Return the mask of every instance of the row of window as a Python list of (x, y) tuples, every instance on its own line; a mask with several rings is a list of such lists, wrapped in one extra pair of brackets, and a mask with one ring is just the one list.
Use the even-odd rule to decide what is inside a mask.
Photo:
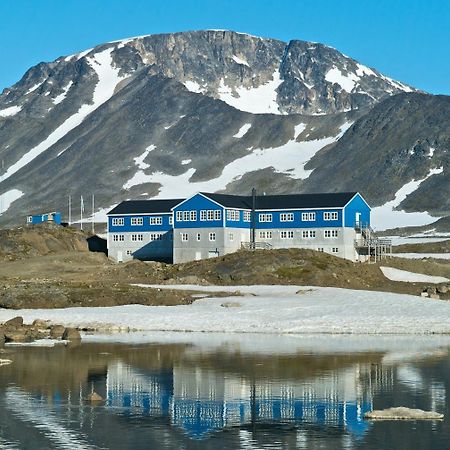
[[(331, 250), (332, 253), (337, 253), (339, 252), (339, 248), (335, 247), (334, 246)], [(318, 248), (317, 251), (322, 252), (324, 252), (324, 248)]]
[[(170, 233), (165, 234), (163, 233), (148, 233), (149, 241), (161, 241), (166, 238), (167, 239), (172, 240), (174, 236)], [(136, 233), (138, 234), (131, 234), (130, 237), (131, 242), (143, 242), (144, 240), (144, 234), (140, 233)], [(123, 234), (113, 234), (112, 237), (113, 242), (125, 242), (125, 235)]]
[[(221, 210), (200, 210), (200, 221), (221, 221)], [(178, 222), (185, 221), (197, 221), (197, 210), (191, 210), (189, 211), (176, 211), (176, 219)], [(227, 220), (232, 221), (240, 221), (240, 210), (227, 209)], [(316, 212), (310, 212), (308, 213), (301, 213), (301, 221), (306, 222), (316, 221)], [(273, 213), (259, 213), (259, 223), (273, 222)], [(323, 212), (323, 221), (332, 221), (338, 219), (338, 212)], [(290, 213), (280, 213), (280, 222), (294, 222), (294, 213)], [(144, 226), (144, 217), (131, 217), (131, 226)], [(149, 225), (162, 225), (163, 219), (161, 216), (149, 217)], [(112, 226), (125, 226), (124, 218), (112, 218)], [(251, 211), (243, 211), (243, 218), (244, 222), (251, 222)], [(172, 225), (173, 220), (171, 215), (169, 218), (169, 225)]]
[[(211, 242), (215, 242), (216, 240), (216, 234), (215, 232), (212, 232), (208, 233), (208, 240)], [(183, 242), (188, 242), (189, 240), (189, 234), (187, 233), (180, 233), (182, 243)], [(201, 241), (201, 233), (197, 233), (196, 236), (196, 241)]]
[[(301, 222), (309, 222), (316, 221), (316, 212), (306, 212), (301, 214)], [(273, 220), (273, 213), (259, 213), (259, 223), (272, 222)], [(333, 221), (338, 219), (338, 212), (323, 212), (323, 221)], [(280, 222), (294, 222), (294, 213), (280, 213)]]
[[(164, 219), (160, 216), (156, 216), (154, 217), (150, 217), (148, 223), (151, 225), (162, 225)], [(134, 226), (143, 226), (144, 224), (144, 218), (142, 217), (132, 217), (131, 220), (131, 225)], [(124, 226), (125, 222), (124, 223), (124, 218), (113, 218), (112, 221), (112, 226)], [(172, 218), (170, 215), (169, 220), (169, 225), (172, 225)]]
[[(301, 237), (304, 239), (309, 239), (316, 238), (317, 234), (317, 230), (301, 230)], [(294, 230), (284, 230), (280, 232), (280, 239), (290, 239), (294, 238)], [(324, 230), (324, 238), (334, 238), (338, 237), (338, 230)], [(272, 239), (272, 231), (259, 231), (259, 239)]]

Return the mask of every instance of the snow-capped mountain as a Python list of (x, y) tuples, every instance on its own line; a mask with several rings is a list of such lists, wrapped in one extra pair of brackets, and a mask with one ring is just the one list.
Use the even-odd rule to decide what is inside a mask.
[[(374, 172), (370, 162), (384, 152), (371, 146), (373, 136), (383, 134), (379, 123), (370, 119), (374, 107), (389, 114), (394, 122), (397, 94), (419, 103), (433, 96), (415, 93), (413, 88), (393, 80), (322, 44), (299, 41), (284, 42), (228, 31), (208, 30), (202, 31), (146, 36), (109, 43), (30, 68), (20, 81), (0, 94), (0, 159), (4, 161), (4, 170), (0, 170), (0, 209), (6, 212), (0, 220), (5, 224), (23, 221), (25, 213), (46, 209), (65, 209), (67, 195), (96, 194), (98, 207), (107, 207), (126, 198), (177, 197), (202, 190), (213, 191), (247, 192), (254, 185), (261, 191), (280, 192), (319, 190), (360, 189), (375, 204), (381, 205), (394, 198), (400, 184), (426, 176), (435, 162), (446, 166), (440, 157), (447, 154), (448, 144), (435, 137), (436, 128), (421, 131), (420, 138), (429, 140), (433, 155), (422, 168), (401, 155), (416, 131), (401, 136), (388, 148), (390, 153), (401, 152), (397, 159), (388, 156), (384, 166), (389, 167), (394, 160), (399, 174), (391, 184), (389, 170), (382, 171), (380, 179), (361, 182), (365, 174)], [(330, 163), (337, 156), (343, 176), (329, 179)], [(438, 206), (426, 202), (427, 210), (443, 212), (450, 210), (450, 205)], [(359, 151), (352, 142), (366, 145), (359, 170), (357, 155)], [(408, 209), (420, 208), (408, 197)], [(446, 174), (433, 172), (431, 180)], [(443, 128), (446, 118), (442, 117), (439, 127)]]

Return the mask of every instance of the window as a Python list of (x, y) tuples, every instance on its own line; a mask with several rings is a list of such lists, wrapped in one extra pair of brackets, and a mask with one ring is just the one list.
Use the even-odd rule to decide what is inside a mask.
[(162, 225), (162, 217), (150, 217), (150, 225)]
[(183, 221), (189, 221), (190, 219), (190, 211), (183, 211), (182, 218)]
[(324, 237), (327, 238), (334, 238), (338, 237), (338, 230), (324, 230)]
[(338, 220), (338, 213), (336, 212), (325, 212), (324, 211), (323, 216), (324, 221), (331, 221)]
[(181, 211), (177, 211), (176, 214), (176, 221), (181, 221), (182, 219), (182, 213)]
[(114, 234), (113, 237), (113, 241), (116, 242), (124, 242), (125, 238), (126, 237), (122, 234)]
[(173, 216), (171, 216), (173, 215), (169, 216), (169, 225), (173, 225)]
[(318, 248), (317, 251), (322, 252), (324, 252), (324, 248)]
[(337, 248), (332, 248), (332, 253), (338, 253), (339, 251), (339, 249)]
[(193, 210), (194, 211), (190, 211), (190, 215), (188, 216), (190, 216), (189, 220), (192, 221), (197, 221), (197, 211)]
[(229, 233), (229, 241), (232, 242), (234, 241), (234, 235), (233, 233)]
[(244, 222), (250, 222), (251, 220), (251, 212), (249, 211), (244, 211), (243, 214), (243, 218)]
[(304, 221), (315, 221), (316, 219), (316, 214), (315, 212), (311, 212), (309, 213), (302, 213), (301, 216), (301, 220)]
[(143, 234), (132, 234), (131, 237), (131, 241), (134, 242), (143, 241)]
[(211, 232), (210, 234), (209, 232), (209, 241), (216, 241), (216, 234), (215, 232)]
[(124, 226), (124, 218), (113, 218), (112, 221), (112, 225), (115, 226)]
[(201, 241), (201, 234), (199, 233), (197, 233), (196, 238), (197, 241)]
[(141, 217), (132, 217), (131, 220), (131, 225), (134, 226), (142, 226), (143, 224), (143, 218)]
[(163, 233), (150, 233), (150, 241), (162, 241), (163, 239)]
[(221, 220), (221, 211), (219, 210), (215, 210), (214, 213), (214, 220), (217, 220), (215, 221)]
[(292, 213), (281, 213), (280, 216), (280, 221), (283, 222), (290, 222), (294, 220), (294, 214)]
[(207, 220), (209, 221), (213, 221), (214, 219), (214, 210), (208, 210), (207, 213)]
[(207, 211), (205, 210), (201, 210), (200, 213), (200, 221), (206, 221), (207, 219)]
[(132, 250), (126, 250), (126, 254), (127, 256), (131, 256), (132, 254)]
[(272, 239), (272, 231), (260, 231), (259, 233), (259, 237), (262, 239)]
[[(32, 216), (28, 216), (27, 218), (27, 222), (30, 223), (32, 223)], [(113, 220), (114, 222), (114, 219)]]
[(263, 213), (259, 214), (259, 222), (272, 222), (272, 214), (270, 213)]
[(314, 230), (303, 230), (302, 233), (302, 238), (307, 239), (311, 238), (315, 238), (316, 236), (316, 231)]
[(227, 220), (232, 221), (239, 221), (240, 219), (240, 211), (238, 210), (234, 210), (228, 209), (227, 212)]
[(292, 231), (281, 231), (280, 234), (280, 238), (283, 239), (293, 239), (294, 235), (294, 232)]
[(181, 241), (183, 242), (187, 242), (189, 237), (188, 234), (189, 233), (181, 233)]

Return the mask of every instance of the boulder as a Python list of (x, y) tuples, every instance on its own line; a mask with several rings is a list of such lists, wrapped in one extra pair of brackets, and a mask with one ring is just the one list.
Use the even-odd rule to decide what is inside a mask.
[(439, 294), (435, 293), (436, 294), (431, 294), (428, 296), (432, 299), (440, 299), (440, 298)]
[(102, 402), (104, 401), (103, 397), (94, 391), (93, 392), (89, 394), (86, 398), (86, 401), (88, 401), (92, 403)]
[(76, 328), (66, 328), (62, 336), (62, 339), (65, 340), (81, 340), (81, 336), (79, 332)]
[(448, 286), (444, 285), (442, 286), (438, 286), (436, 289), (438, 293), (443, 294), (447, 294), (445, 293), (449, 292), (450, 288)]
[(19, 316), (18, 316), (9, 320), (4, 323), (4, 326), (8, 328), (13, 328), (22, 327), (23, 325), (23, 317)]
[(394, 407), (381, 410), (376, 410), (365, 413), (364, 418), (374, 420), (441, 420), (445, 417), (443, 414), (432, 411), (426, 411), (419, 409), (413, 409), (405, 407)]
[(29, 330), (25, 329), (21, 328), (23, 329), (18, 329), (10, 331), (7, 330), (5, 334), (5, 342), (31, 342), (33, 339)]
[(32, 327), (38, 329), (47, 329), (49, 325), (49, 321), (44, 320), (40, 319), (35, 319), (32, 323)]
[(50, 329), (50, 338), (55, 339), (61, 339), (66, 329), (64, 326), (60, 325), (52, 325)]

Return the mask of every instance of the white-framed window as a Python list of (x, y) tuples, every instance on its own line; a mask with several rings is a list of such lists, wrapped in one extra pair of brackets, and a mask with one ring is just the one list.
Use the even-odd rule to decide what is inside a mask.
[(150, 225), (162, 225), (162, 217), (158, 217), (160, 216), (156, 217), (150, 217)]
[(232, 221), (239, 221), (240, 219), (240, 211), (238, 210), (228, 209), (227, 212), (227, 220)]
[(244, 222), (250, 222), (251, 220), (251, 211), (244, 211), (243, 214), (243, 218)]
[(316, 219), (316, 213), (314, 212), (310, 212), (308, 213), (302, 213), (301, 216), (301, 220), (304, 221), (315, 221)]
[(143, 234), (132, 234), (131, 237), (131, 241), (134, 242), (139, 242), (143, 241)]
[(209, 221), (213, 221), (214, 219), (214, 210), (207, 210), (207, 220)]
[(200, 221), (206, 221), (207, 219), (207, 211), (205, 210), (201, 210), (200, 213)]
[(218, 221), (221, 220), (221, 210), (214, 210), (214, 220)]
[(212, 241), (216, 241), (216, 233), (214, 232), (210, 232), (209, 235), (209, 241), (214, 242)]
[(285, 231), (280, 231), (280, 238), (283, 239), (293, 239), (294, 237), (294, 231), (292, 230), (289, 230)]
[(324, 230), (324, 237), (327, 238), (337, 238), (338, 236), (338, 230), (332, 229), (334, 230)]
[(315, 238), (316, 236), (316, 231), (314, 230), (303, 230), (302, 233), (302, 238), (306, 239)]
[(337, 248), (332, 248), (332, 253), (338, 253), (339, 251), (339, 249)]
[(263, 213), (259, 214), (259, 222), (272, 222), (273, 215), (270, 213)]
[[(29, 216), (28, 215), (27, 220), (28, 223), (32, 223), (33, 218), (31, 217), (33, 216)], [(114, 219), (113, 220), (114, 222)]]
[(113, 234), (113, 241), (116, 242), (124, 242), (125, 238), (126, 237), (122, 234)]
[(234, 241), (234, 233), (229, 233), (229, 241), (232, 242)]
[(182, 220), (185, 221), (189, 221), (190, 219), (190, 211), (183, 211)]
[(259, 234), (260, 239), (272, 239), (272, 231), (260, 231)]
[(280, 221), (283, 222), (290, 222), (294, 221), (294, 214), (292, 213), (280, 213)]
[(323, 216), (324, 221), (333, 221), (338, 220), (338, 212), (325, 212), (324, 211)]
[(196, 239), (197, 241), (201, 241), (201, 233), (197, 233), (196, 235)]
[(150, 233), (150, 241), (162, 241), (163, 239), (163, 233)]
[(172, 215), (170, 216), (169, 217), (169, 225), (173, 225), (173, 215)]
[(112, 221), (112, 226), (124, 226), (124, 218), (113, 218)]
[(126, 250), (126, 254), (127, 256), (131, 256), (132, 254), (132, 250)]
[(191, 212), (190, 210), (189, 220), (192, 221), (197, 221), (197, 211), (193, 210)]
[(176, 211), (176, 221), (182, 221), (182, 211)]
[(131, 225), (134, 226), (142, 226), (143, 224), (143, 217), (132, 217), (131, 220)]
[(187, 242), (189, 238), (188, 233), (181, 233), (181, 241), (183, 242)]

